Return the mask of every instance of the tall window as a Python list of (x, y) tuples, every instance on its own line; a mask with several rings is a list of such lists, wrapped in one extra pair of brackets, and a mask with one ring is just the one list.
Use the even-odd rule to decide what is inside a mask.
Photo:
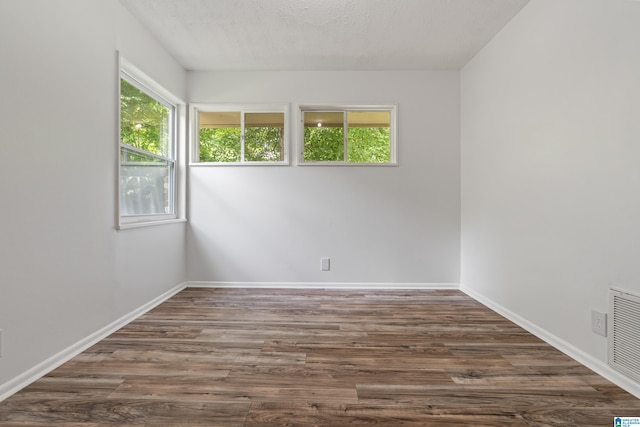
[(396, 156), (395, 125), (396, 109), (392, 106), (380, 106), (377, 107), (301, 107), (303, 145), (300, 162), (310, 164), (369, 164), (373, 165), (388, 164), (396, 164)]
[(128, 224), (172, 219), (176, 218), (176, 105), (158, 94), (130, 73), (123, 70), (120, 77), (120, 159), (119, 196), (120, 224)]
[(197, 135), (194, 150), (194, 162), (199, 163), (234, 164), (288, 164), (287, 106), (256, 106), (249, 108), (244, 108), (240, 106), (223, 106), (203, 105), (194, 108), (193, 115), (196, 119), (195, 130)]

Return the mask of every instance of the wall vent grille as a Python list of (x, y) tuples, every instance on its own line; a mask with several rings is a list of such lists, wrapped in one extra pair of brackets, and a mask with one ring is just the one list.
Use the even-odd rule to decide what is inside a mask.
[(609, 323), (608, 340), (609, 348), (609, 354), (608, 363), (615, 369), (640, 382), (640, 296), (612, 289), (610, 293), (609, 311), (612, 318)]

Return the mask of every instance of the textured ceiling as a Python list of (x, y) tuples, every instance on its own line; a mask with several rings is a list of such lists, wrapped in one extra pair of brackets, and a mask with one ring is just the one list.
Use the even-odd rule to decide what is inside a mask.
[(529, 0), (121, 0), (122, 4), (147, 27), (187, 70), (381, 70), (458, 69), (465, 65)]

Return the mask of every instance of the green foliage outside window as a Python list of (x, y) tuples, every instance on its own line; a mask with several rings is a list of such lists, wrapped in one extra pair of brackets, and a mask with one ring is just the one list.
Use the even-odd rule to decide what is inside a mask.
[(304, 161), (344, 161), (344, 136), (342, 127), (304, 127)]
[(280, 128), (266, 127), (250, 127), (245, 129), (245, 161), (279, 161), (283, 160), (284, 152), (284, 129)]
[(125, 80), (121, 78), (121, 142), (134, 147), (151, 153), (168, 157), (169, 153), (170, 129), (170, 117), (171, 111), (167, 106), (156, 100)]
[[(241, 128), (200, 128), (200, 162), (241, 162)], [(284, 129), (269, 127), (247, 127), (245, 131), (244, 161), (282, 161), (284, 154)]]
[(200, 128), (200, 162), (239, 162), (241, 154), (241, 132), (240, 128)]
[[(347, 154), (349, 163), (390, 163), (390, 128), (351, 127), (347, 132)], [(343, 127), (304, 127), (304, 161), (344, 161), (344, 146)]]
[(352, 163), (390, 163), (390, 128), (350, 128), (348, 131), (348, 161)]

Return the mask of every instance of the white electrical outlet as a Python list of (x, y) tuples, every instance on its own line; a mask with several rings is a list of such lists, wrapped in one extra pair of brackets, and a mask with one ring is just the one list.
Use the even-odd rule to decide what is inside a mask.
[(592, 314), (591, 318), (592, 322), (592, 331), (595, 333), (607, 337), (607, 317), (606, 313), (602, 313), (594, 310), (592, 310)]
[(321, 258), (321, 271), (330, 271), (330, 258)]

